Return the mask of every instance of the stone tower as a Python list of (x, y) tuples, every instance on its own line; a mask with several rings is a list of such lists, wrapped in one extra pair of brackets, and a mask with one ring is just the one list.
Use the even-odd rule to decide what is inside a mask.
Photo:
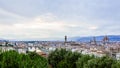
[(103, 39), (103, 43), (106, 44), (110, 41), (109, 40), (108, 36), (105, 36)]
[(67, 36), (65, 34), (65, 44), (67, 41)]

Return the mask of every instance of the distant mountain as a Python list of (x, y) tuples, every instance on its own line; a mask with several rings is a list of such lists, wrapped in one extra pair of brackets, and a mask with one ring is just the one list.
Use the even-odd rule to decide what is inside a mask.
[[(90, 40), (93, 40), (93, 37), (95, 37), (96, 38), (96, 41), (102, 41), (105, 36), (102, 35), (101, 36), (87, 36), (87, 37), (79, 37), (78, 35), (77, 37), (71, 37), (71, 38), (68, 38), (68, 41), (81, 41), (81, 42), (90, 42)], [(109, 41), (120, 41), (120, 35), (107, 35), (109, 39)], [(57, 39), (57, 40), (53, 39), (51, 40), (51, 39), (45, 40), (45, 39), (41, 40), (41, 41), (64, 41), (64, 39)], [(8, 41), (8, 40), (2, 39), (2, 38), (0, 38), (0, 43), (1, 41)], [(29, 39), (29, 40), (24, 40), (24, 41), (33, 41)], [(17, 41), (17, 40), (9, 40), (9, 41)], [(36, 41), (40, 41), (39, 39), (37, 40)], [(35, 41), (35, 40), (34, 41)]]
[(1, 38), (0, 37), (0, 42), (3, 42), (8, 41), (8, 40)]
[(7, 41), (4, 39), (0, 38), (0, 42)]
[[(88, 36), (90, 37), (73, 37), (68, 39), (69, 41), (73, 40), (71, 41), (77, 41), (86, 42), (90, 42), (88, 41), (93, 40), (93, 37), (97, 38), (96, 39), (96, 41), (102, 41), (105, 36)], [(120, 41), (120, 35), (107, 35), (109, 39), (109, 41)]]

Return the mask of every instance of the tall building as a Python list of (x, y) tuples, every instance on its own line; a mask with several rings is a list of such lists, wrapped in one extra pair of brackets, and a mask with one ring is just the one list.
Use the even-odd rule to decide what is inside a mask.
[(65, 36), (65, 44), (67, 41), (67, 36)]
[(90, 40), (91, 45), (97, 45), (96, 38), (94, 36), (92, 40)]
[(93, 37), (93, 41), (95, 45), (97, 45), (96, 38), (97, 37)]
[(110, 41), (109, 40), (108, 36), (105, 36), (103, 39), (103, 43), (106, 44)]
[(64, 40), (65, 38), (64, 45), (67, 46), (67, 36), (65, 34)]
[(105, 36), (103, 39), (104, 42), (109, 42), (109, 40), (108, 36)]

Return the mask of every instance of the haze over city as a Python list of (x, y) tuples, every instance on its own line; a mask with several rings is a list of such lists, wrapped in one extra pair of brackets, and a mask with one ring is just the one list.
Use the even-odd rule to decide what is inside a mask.
[(89, 36), (108, 35), (120, 35), (120, 8), (119, 10), (120, 5), (120, 1), (118, 0), (75, 0), (0, 0), (0, 38), (8, 39), (23, 40), (32, 40), (37, 39), (42, 40), (46, 40), (57, 39), (55, 40), (62, 38), (66, 35), (69, 37), (82, 36)]

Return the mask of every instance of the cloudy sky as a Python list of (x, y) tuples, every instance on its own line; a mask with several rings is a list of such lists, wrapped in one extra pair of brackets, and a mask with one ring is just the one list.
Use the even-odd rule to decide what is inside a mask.
[(120, 1), (118, 0), (0, 0), (0, 38), (10, 39), (25, 40), (34, 39), (47, 40), (63, 38), (66, 35), (70, 36), (68, 37), (81, 36), (85, 36), (104, 35), (119, 35), (120, 33)]

